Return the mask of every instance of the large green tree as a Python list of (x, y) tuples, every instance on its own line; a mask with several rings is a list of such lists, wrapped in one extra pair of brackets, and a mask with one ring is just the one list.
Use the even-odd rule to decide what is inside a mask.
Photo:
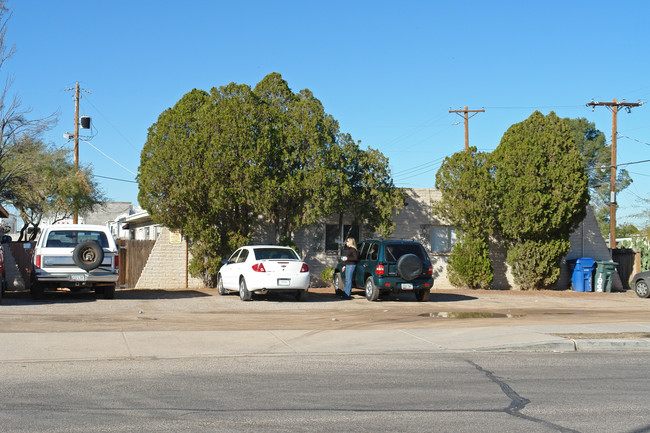
[[(584, 118), (565, 118), (565, 122), (568, 124), (579, 151), (582, 156), (588, 180), (590, 195), (590, 203), (594, 210), (602, 234), (606, 237), (609, 232), (610, 206), (610, 181), (611, 171), (609, 167), (611, 163), (611, 144), (607, 143), (605, 134), (596, 128), (594, 122), (590, 122)], [(631, 184), (632, 180), (627, 170), (617, 169), (616, 190), (620, 192)]]
[(213, 283), (222, 259), (236, 248), (248, 242), (258, 217), (274, 226), (276, 242), (286, 242), (296, 229), (308, 225), (333, 212), (353, 212), (359, 207), (358, 216), (363, 222), (383, 229), (389, 225), (390, 213), (385, 209), (398, 207), (388, 169), (388, 161), (374, 149), (353, 154), (361, 166), (354, 174), (363, 178), (365, 200), (353, 200), (358, 182), (341, 166), (349, 140), (343, 140), (336, 121), (324, 111), (322, 104), (307, 89), (294, 94), (278, 73), (267, 75), (252, 91), (249, 86), (233, 84), (212, 89), (210, 93), (195, 89), (187, 94), (173, 107), (162, 113), (155, 124), (151, 126), (142, 152), (138, 180), (140, 188), (139, 201), (155, 221), (172, 228), (181, 229), (190, 239), (193, 258), (190, 269), (194, 275), (200, 274), (208, 285)]
[(569, 235), (584, 218), (589, 197), (587, 176), (584, 169), (584, 163), (568, 124), (552, 112), (546, 116), (536, 110), (527, 120), (511, 126), (503, 136), (499, 145), (491, 155), (495, 171), (495, 186), (497, 195), (499, 230), (508, 248), (507, 261), (512, 268), (515, 282), (525, 289), (539, 289), (554, 284), (559, 277), (560, 260), (570, 251)]
[(455, 226), (459, 231), (458, 239), (450, 257), (448, 267), (449, 279), (452, 284), (472, 288), (489, 288), (493, 279), (493, 271), (489, 256), (489, 237), (496, 229), (496, 215), (495, 196), (491, 168), (488, 162), (488, 154), (477, 151), (475, 146), (466, 151), (458, 152), (445, 159), (436, 175), (436, 187), (441, 193), (441, 199), (433, 204), (434, 214)]

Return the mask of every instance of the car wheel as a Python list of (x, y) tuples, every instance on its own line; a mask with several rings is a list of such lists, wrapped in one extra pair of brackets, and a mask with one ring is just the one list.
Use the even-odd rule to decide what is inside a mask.
[(411, 281), (417, 278), (422, 274), (423, 268), (422, 261), (416, 255), (412, 254), (405, 254), (399, 258), (397, 262), (397, 266), (398, 274), (407, 281)]
[(218, 274), (217, 279), (217, 286), (219, 295), (227, 295), (228, 293), (223, 284), (223, 282), (221, 274)]
[(373, 279), (372, 277), (368, 277), (365, 284), (365, 296), (368, 301), (377, 301), (377, 300), (379, 296), (379, 291), (374, 283)]
[(344, 291), (344, 285), (343, 280), (340, 273), (336, 273), (333, 278), (333, 283), (336, 295), (339, 296), (343, 295)]
[(644, 298), (648, 298), (650, 295), (650, 290), (645, 280), (638, 280), (635, 285), (635, 291), (638, 296)]
[(425, 288), (426, 289), (419, 289), (414, 291), (416, 299), (419, 302), (425, 302), (429, 300), (430, 296), (430, 290)]
[(295, 295), (296, 301), (302, 302), (307, 300), (308, 296), (308, 290), (298, 290)]
[(114, 299), (115, 297), (116, 284), (110, 284), (112, 285), (104, 286), (103, 291), (103, 298), (106, 299)]
[(38, 300), (43, 298), (45, 291), (45, 287), (40, 283), (35, 282), (31, 285), (30, 290), (30, 294), (33, 300)]
[(97, 268), (102, 264), (104, 257), (104, 252), (100, 244), (95, 241), (85, 241), (78, 244), (73, 251), (73, 260), (76, 265), (85, 271), (89, 271)]
[(250, 292), (247, 288), (247, 286), (244, 278), (242, 277), (240, 280), (239, 287), (239, 291), (240, 299), (243, 301), (251, 301), (252, 299), (252, 292)]

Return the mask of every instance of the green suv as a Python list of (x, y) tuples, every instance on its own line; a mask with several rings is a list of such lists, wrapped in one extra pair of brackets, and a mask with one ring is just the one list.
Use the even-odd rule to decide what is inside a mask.
[[(367, 240), (359, 243), (359, 261), (356, 267), (352, 284), (352, 288), (364, 288), (366, 298), (370, 301), (375, 301), (379, 298), (380, 294), (399, 293), (406, 291), (413, 292), (418, 301), (427, 301), (433, 284), (433, 267), (426, 251), (419, 242), (411, 241), (387, 240)], [(345, 274), (341, 271), (346, 262), (342, 261), (336, 266), (333, 281), (336, 294), (341, 296), (345, 283)]]

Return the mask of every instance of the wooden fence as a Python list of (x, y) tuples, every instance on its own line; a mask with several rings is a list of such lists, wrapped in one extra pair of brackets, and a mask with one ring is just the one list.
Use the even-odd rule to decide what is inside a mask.
[(118, 285), (122, 288), (134, 288), (137, 283), (144, 268), (155, 243), (155, 240), (117, 240), (119, 251), (119, 274)]
[(618, 263), (617, 270), (620, 276), (625, 290), (630, 288), (629, 284), (630, 280), (636, 273), (641, 271), (641, 249), (625, 249), (621, 248), (612, 250), (612, 260), (617, 263)]
[(29, 242), (11, 242), (4, 244), (4, 245), (9, 247), (23, 279), (26, 288), (30, 287), (34, 271), (33, 268), (33, 249), (35, 245), (34, 241)]

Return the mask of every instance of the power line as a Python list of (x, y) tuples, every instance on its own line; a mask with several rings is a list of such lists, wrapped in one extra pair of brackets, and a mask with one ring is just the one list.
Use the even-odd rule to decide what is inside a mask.
[(624, 138), (637, 142), (641, 144), (648, 145), (650, 146), (650, 143), (644, 142), (637, 139), (633, 138), (620, 134), (618, 134), (619, 137)]
[(139, 182), (130, 180), (110, 177), (93, 174), (93, 177), (95, 177), (112, 180), (124, 182), (137, 184)]

